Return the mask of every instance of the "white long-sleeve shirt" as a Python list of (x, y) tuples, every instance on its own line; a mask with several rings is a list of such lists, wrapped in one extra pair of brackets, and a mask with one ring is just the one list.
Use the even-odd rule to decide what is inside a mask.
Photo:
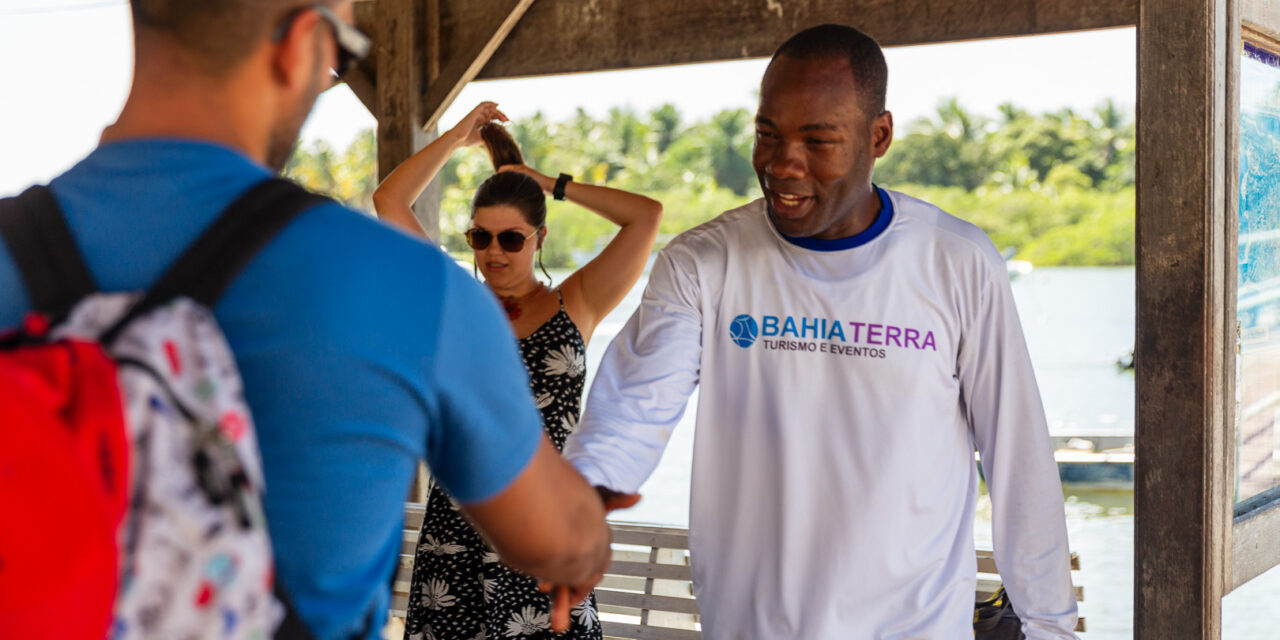
[(882, 192), (881, 222), (849, 248), (835, 251), (805, 249), (782, 238), (768, 220), (763, 200), (731, 211), (678, 237), (658, 256), (640, 307), (609, 348), (590, 392), (584, 417), (565, 449), (565, 456), (594, 484), (632, 493), (651, 474), (696, 385), (701, 385), (691, 484), (690, 548), (695, 590), (707, 639), (971, 639), (976, 569), (972, 525), (978, 478), (972, 453), (975, 441), (982, 458), (993, 506), (995, 554), (1003, 581), (1031, 639), (1072, 638), (1077, 611), (1071, 585), (1062, 496), (1043, 410), (1002, 259), (981, 230), (926, 203), (895, 192)]

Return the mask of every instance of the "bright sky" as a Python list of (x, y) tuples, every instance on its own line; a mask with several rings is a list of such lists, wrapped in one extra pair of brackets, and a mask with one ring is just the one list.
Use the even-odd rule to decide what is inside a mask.
[[(131, 76), (130, 24), (125, 0), (0, 0), (0, 60), (7, 61), (4, 84), (0, 87), (0, 195), (13, 193), (35, 182), (49, 180), (93, 149), (103, 127), (113, 121), (124, 101)], [(1136, 42), (1133, 28), (1081, 33), (887, 49), (890, 77), (888, 104), (901, 133), (909, 122), (932, 111), (941, 99), (956, 95), (963, 106), (978, 113), (993, 114), (1000, 103), (1010, 102), (1034, 112), (1070, 107), (1087, 111), (1108, 97), (1132, 109), (1136, 88)], [(553, 120), (570, 117), (579, 105), (594, 115), (604, 115), (610, 107), (630, 105), (641, 112), (671, 101), (689, 122), (728, 107), (753, 108), (765, 60), (745, 61), (527, 79), (477, 82), (467, 87), (441, 121), (449, 127), (480, 100), (494, 100), (513, 118), (541, 111)], [(360, 130), (374, 126), (372, 118), (348, 90), (341, 87), (322, 96), (302, 135), (308, 139), (322, 138), (341, 148)]]

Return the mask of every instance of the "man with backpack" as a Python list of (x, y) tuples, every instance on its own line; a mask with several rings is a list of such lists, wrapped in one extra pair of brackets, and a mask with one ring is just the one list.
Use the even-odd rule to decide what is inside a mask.
[[(421, 457), (511, 566), (580, 594), (597, 580), (609, 561), (609, 540), (600, 497), (546, 443), (509, 327), (491, 296), (439, 251), (332, 202), (319, 202), (271, 177), (286, 161), (315, 98), (370, 45), (352, 25), (350, 0), (306, 3), (295, 0), (133, 0), (136, 72), (125, 108), (92, 154), (14, 207), (0, 207), (0, 328), (23, 329), (0, 346), (0, 373), (41, 378), (42, 388), (71, 389), (85, 398), (81, 351), (64, 351), (25, 370), (31, 353), (63, 335), (90, 335), (119, 367), (124, 406), (98, 392), (87, 401), (100, 416), (125, 414), (134, 435), (128, 480), (136, 484), (160, 454), (141, 459), (136, 434), (147, 433), (138, 416), (163, 413), (184, 426), (211, 423), (186, 406), (214, 400), (222, 391), (207, 378), (182, 386), (192, 367), (234, 386), (228, 406), (247, 405), (248, 415), (227, 409), (213, 418), (214, 429), (187, 437), (195, 453), (174, 463), (208, 499), (203, 511), (226, 511), (232, 525), (210, 524), (204, 534), (257, 523), (255, 490), (260, 489), (275, 565), (214, 552), (192, 569), (190, 552), (171, 552), (164, 561), (194, 577), (192, 593), (166, 594), (203, 616), (253, 567), (291, 608), (284, 627), (320, 638), (377, 638), (389, 606), (389, 583), (400, 550), (404, 496)], [(239, 637), (244, 621), (268, 606), (251, 598), (212, 615), (219, 629), (201, 628), (188, 637)], [(124, 568), (142, 566), (162, 552), (144, 543), (162, 527), (132, 506), (122, 538), (143, 541)], [(146, 628), (168, 610), (168, 602), (142, 601), (126, 621), (115, 613), (116, 637), (160, 637)], [(124, 454), (104, 426), (116, 418), (92, 422), (105, 439), (86, 456), (112, 485)], [(0, 502), (22, 493), (35, 506), (66, 500), (40, 483), (23, 492), (5, 484), (0, 472)], [(71, 307), (92, 292), (146, 292), (144, 310), (132, 299)], [(185, 313), (196, 317), (183, 339), (158, 339), (155, 327)], [(17, 405), (44, 400), (29, 395), (7, 400), (0, 416), (6, 427), (25, 424)], [(0, 594), (18, 559), (0, 543)], [(244, 389), (217, 359), (223, 334)], [(151, 363), (132, 361), (127, 350), (154, 340)], [(111, 513), (124, 507), (117, 485), (101, 499)], [(67, 528), (96, 514), (65, 512)], [(55, 538), (31, 530), (24, 539), (35, 545)], [(0, 452), (0, 471), (22, 462)], [(449, 606), (448, 594), (432, 594), (434, 606)], [(12, 611), (0, 607), (0, 636)], [(28, 590), (39, 600), (42, 576)], [(61, 603), (75, 613), (80, 601)]]

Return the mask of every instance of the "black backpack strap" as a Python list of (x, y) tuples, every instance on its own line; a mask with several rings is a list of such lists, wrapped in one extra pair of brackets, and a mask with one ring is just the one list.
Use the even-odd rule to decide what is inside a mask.
[(128, 323), (140, 316), (178, 297), (187, 297), (211, 309), (245, 266), (290, 222), (299, 214), (330, 200), (310, 192), (285, 178), (271, 178), (257, 184), (235, 200), (169, 268), (117, 324), (102, 335), (101, 342), (109, 346)]
[(284, 607), (286, 611), (285, 618), (275, 632), (274, 640), (315, 640), (314, 636), (299, 616), (290, 597), (277, 576), (273, 588), (273, 592), (276, 598)]
[(34, 310), (55, 318), (64, 314), (82, 298), (96, 291), (96, 285), (77, 247), (60, 208), (48, 187), (34, 185), (19, 196), (0, 200), (0, 233), (22, 278)]
[[(286, 611), (285, 617), (276, 631), (273, 640), (316, 640), (299, 615), (290, 596), (277, 576), (273, 588), (273, 594), (284, 607)], [(349, 640), (363, 640), (374, 627), (374, 621), (378, 617), (376, 609), (370, 609), (365, 615), (362, 629), (359, 633), (349, 636)], [(393, 570), (387, 584), (388, 590), (393, 592), (397, 572)]]

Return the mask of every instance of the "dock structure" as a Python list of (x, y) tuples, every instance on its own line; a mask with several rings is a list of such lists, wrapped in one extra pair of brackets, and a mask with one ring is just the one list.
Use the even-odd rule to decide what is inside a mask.
[[(763, 57), (796, 30), (824, 22), (852, 23), (891, 47), (896, 46), (1122, 27), (1137, 28), (1137, 283), (1134, 637), (1220, 639), (1223, 595), (1280, 562), (1280, 491), (1274, 485), (1275, 447), (1250, 446), (1275, 436), (1276, 410), (1256, 409), (1256, 403), (1237, 403), (1237, 370), (1245, 386), (1259, 383), (1258, 376), (1238, 363), (1238, 298), (1251, 316), (1270, 293), (1238, 287), (1238, 250), (1256, 237), (1240, 238), (1241, 65), (1245, 43), (1261, 51), (1280, 52), (1280, 3), (1258, 0), (648, 0), (367, 0), (355, 3), (358, 25), (376, 39), (375, 52), (347, 81), (378, 121), (378, 165), (383, 176), (437, 135), (436, 123), (464, 85), (476, 78), (507, 78)], [(427, 232), (439, 238), (439, 187), (433, 186), (414, 209)], [(1240, 490), (1242, 475), (1272, 479)]]

